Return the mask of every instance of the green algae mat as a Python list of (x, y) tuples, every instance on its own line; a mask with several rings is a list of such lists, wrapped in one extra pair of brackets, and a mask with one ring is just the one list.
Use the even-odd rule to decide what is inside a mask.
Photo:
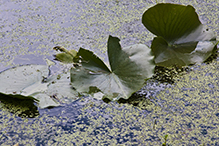
[[(219, 60), (217, 56), (213, 61), (187, 67), (189, 71), (185, 71), (171, 78), (172, 82), (162, 82), (152, 78), (146, 81), (146, 85), (136, 93), (140, 97), (140, 101), (133, 100), (132, 103), (136, 102), (138, 104), (118, 103), (113, 101), (108, 103), (91, 97), (84, 96), (71, 100), (63, 98), (61, 106), (45, 109), (40, 109), (34, 104), (28, 101), (22, 102), (23, 105), (17, 105), (13, 103), (18, 101), (6, 101), (5, 96), (1, 94), (0, 127), (0, 145), (51, 145), (167, 145), (219, 145), (218, 121), (219, 117), (218, 105), (219, 79)], [(172, 1), (118, 1), (97, 0), (93, 1), (75, 1), (71, 2), (64, 0), (58, 0), (54, 1), (1, 1), (0, 38), (1, 45), (0, 52), (0, 72), (13, 66), (32, 64), (38, 64), (45, 65), (47, 59), (52, 60), (55, 53), (52, 48), (57, 45), (63, 46), (70, 49), (78, 49), (81, 47), (89, 49), (97, 54), (102, 60), (106, 61), (106, 43), (109, 35), (118, 36), (121, 40), (121, 46), (128, 46), (139, 43), (142, 43), (150, 46), (153, 35), (145, 29), (141, 22), (141, 17), (145, 10), (161, 2), (174, 2)], [(203, 24), (207, 24), (216, 34), (218, 41), (218, 28), (219, 4), (216, 0), (204, 1), (187, 1), (177, 0), (173, 3), (188, 5), (192, 5), (196, 10)], [(57, 63), (55, 67), (51, 67), (50, 75), (70, 67)], [(168, 70), (162, 74), (169, 74)], [(26, 107), (23, 110), (20, 106)], [(31, 115), (28, 119), (26, 115)], [(56, 95), (50, 97), (56, 98)]]

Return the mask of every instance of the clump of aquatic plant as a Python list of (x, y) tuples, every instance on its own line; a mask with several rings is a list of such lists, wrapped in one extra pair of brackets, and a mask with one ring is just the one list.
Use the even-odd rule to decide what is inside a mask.
[[(80, 48), (78, 52), (74, 50), (68, 50), (58, 45), (52, 49), (62, 52), (55, 55), (55, 59), (64, 63), (72, 64), (70, 71), (54, 75), (50, 75), (49, 67), (53, 64), (50, 60), (48, 65), (28, 65), (16, 67), (2, 72), (0, 74), (0, 94), (6, 97), (12, 98), (32, 100), (34, 102), (38, 102), (39, 107), (43, 108), (48, 107), (58, 106), (63, 102), (65, 98), (77, 99), (82, 94), (90, 95), (100, 99), (107, 98), (111, 100), (116, 99), (127, 99), (134, 93), (144, 86), (145, 80), (151, 77), (154, 73), (155, 64), (159, 66), (182, 66), (196, 63), (200, 63), (206, 60), (212, 53), (216, 49), (217, 41), (214, 33), (206, 26), (201, 23), (195, 10), (192, 6), (186, 6), (166, 3), (162, 3), (154, 6), (145, 11), (142, 17), (142, 22), (149, 31), (156, 35), (152, 42), (151, 48), (143, 44), (137, 44), (123, 48), (120, 44), (120, 38), (109, 36), (107, 44), (107, 53), (109, 61), (109, 65), (106, 64), (91, 51), (81, 48)], [(164, 146), (166, 143), (167, 136), (166, 134)]]
[(212, 53), (219, 41), (216, 41), (216, 37), (213, 31), (210, 30), (207, 26), (202, 24), (199, 19), (197, 14), (192, 6), (188, 5), (188, 6), (166, 3), (161, 3), (152, 7), (145, 11), (142, 17), (142, 22), (147, 29), (151, 32), (157, 36), (153, 39), (151, 47), (153, 53), (155, 57), (155, 61), (156, 65), (164, 66), (168, 66), (177, 65), (181, 66), (204, 62)]

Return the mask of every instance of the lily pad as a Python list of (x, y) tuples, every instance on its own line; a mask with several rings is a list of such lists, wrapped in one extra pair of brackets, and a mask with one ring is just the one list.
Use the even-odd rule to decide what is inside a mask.
[(40, 108), (59, 106), (61, 102), (62, 103), (65, 102), (62, 98), (67, 98), (68, 100), (66, 102), (69, 102), (73, 100), (78, 99), (78, 92), (75, 91), (70, 84), (70, 72), (65, 73), (51, 76), (52, 77), (47, 78), (49, 73), (49, 71), (48, 66), (44, 65), (24, 65), (26, 66), (21, 66), (6, 70), (1, 73), (0, 74), (0, 80), (1, 78), (0, 87), (0, 93), (1, 93), (8, 96), (7, 97), (12, 99), (16, 98), (21, 99), (30, 99), (34, 100), (38, 102)]
[[(46, 105), (48, 106), (40, 106), (45, 104), (44, 103), (40, 98), (43, 96), (40, 97), (36, 95), (40, 93), (44, 94), (44, 93), (47, 89), (48, 82), (47, 84), (45, 81), (49, 73), (49, 71), (48, 66), (44, 65), (24, 65), (26, 66), (21, 66), (10, 69), (7, 70), (1, 73), (0, 74), (0, 80), (1, 78), (0, 87), (0, 93), (2, 93), (6, 95), (10, 98), (10, 97), (24, 99), (34, 99), (35, 101), (39, 101), (39, 107), (44, 108), (44, 107), (53, 106), (58, 106), (59, 104), (52, 100)], [(51, 98), (47, 95), (44, 95), (48, 98)]]
[(46, 93), (51, 96), (57, 100), (62, 103), (69, 103), (74, 101), (78, 99), (79, 98), (78, 93), (72, 86), (70, 80), (70, 71), (66, 71), (68, 72), (64, 72), (61, 74), (57, 74), (59, 75), (55, 76), (56, 79), (48, 85), (48, 89)]
[[(24, 65), (26, 66), (21, 66), (9, 69), (0, 73), (0, 80), (1, 78), (0, 87), (0, 92), (9, 95), (13, 95), (14, 97), (18, 94), (18, 98), (22, 98), (23, 99), (27, 97), (23, 97), (32, 94), (32, 91), (25, 91), (25, 89), (30, 87), (31, 86), (36, 85), (43, 82), (43, 78), (44, 80), (48, 75), (49, 71), (47, 66), (45, 65)], [(43, 90), (39, 88), (38, 87), (37, 92)], [(24, 95), (23, 96), (19, 96), (22, 95)]]
[(142, 18), (142, 22), (147, 29), (157, 36), (153, 40), (151, 48), (153, 53), (155, 57), (155, 63), (158, 65), (163, 66), (182, 65), (180, 66), (186, 65), (204, 62), (212, 53), (217, 44), (216, 37), (213, 31), (209, 30), (206, 26), (201, 23), (195, 10), (192, 6), (188, 5), (189, 6), (177, 5), (179, 4), (160, 3), (150, 8), (143, 14)]
[(128, 99), (133, 93), (141, 88), (144, 84), (145, 79), (150, 78), (153, 74), (154, 69), (153, 56), (151, 55), (151, 51), (146, 45), (140, 44), (132, 45), (134, 46), (125, 47), (122, 49), (119, 43), (120, 40), (116, 37), (109, 36), (107, 48), (108, 48), (108, 56), (111, 70), (106, 66), (102, 60), (95, 55), (91, 51), (81, 48), (80, 49), (77, 54), (78, 58), (81, 58), (81, 65), (78, 65), (71, 69), (71, 80), (73, 87), (77, 89), (77, 91), (82, 92), (91, 92), (91, 90), (97, 88), (103, 92), (107, 98), (111, 99), (116, 98), (116, 99), (123, 98)]
[(173, 46), (168, 45), (166, 41), (161, 37), (155, 37), (153, 41), (151, 47), (155, 56), (155, 61), (157, 65), (164, 66), (178, 65), (181, 66), (204, 62), (208, 57), (210, 57), (215, 47), (216, 50), (217, 41), (206, 41), (192, 42), (188, 43), (180, 44)]

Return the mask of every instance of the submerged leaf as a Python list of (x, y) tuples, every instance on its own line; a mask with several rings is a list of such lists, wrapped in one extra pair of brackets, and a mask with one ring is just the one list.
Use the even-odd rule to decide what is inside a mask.
[(146, 46), (142, 44), (135, 45), (127, 47), (122, 49), (119, 43), (120, 40), (116, 37), (109, 36), (108, 43), (108, 56), (110, 64), (111, 70), (104, 64), (105, 63), (90, 51), (80, 48), (80, 49), (77, 55), (82, 58), (81, 66), (76, 67), (71, 69), (71, 82), (73, 83), (73, 87), (77, 89), (77, 91), (82, 92), (90, 92), (91, 87), (95, 87), (101, 90), (109, 99), (118, 98), (124, 98), (126, 99), (130, 97), (132, 93), (140, 89), (143, 85), (145, 79), (150, 78), (153, 74), (154, 66), (153, 61), (153, 57), (150, 52), (150, 49)]
[(185, 6), (176, 4), (162, 3), (150, 8), (143, 14), (142, 18), (142, 22), (146, 28), (154, 34), (158, 36), (154, 38), (151, 48), (153, 53), (155, 56), (155, 63), (161, 66), (182, 65), (180, 66), (186, 65), (203, 62), (210, 56), (217, 43), (216, 39), (215, 34), (204, 25), (200, 21), (197, 14), (192, 6)]

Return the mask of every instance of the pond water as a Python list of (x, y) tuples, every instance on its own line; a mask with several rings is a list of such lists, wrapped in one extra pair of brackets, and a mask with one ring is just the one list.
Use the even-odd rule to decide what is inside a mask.
[[(148, 81), (146, 86), (137, 93), (145, 100), (138, 101), (138, 107), (131, 104), (119, 104), (115, 102), (108, 103), (88, 97), (82, 97), (70, 103), (51, 109), (38, 109), (40, 116), (33, 118), (22, 118), (15, 114), (9, 113), (10, 109), (4, 109), (0, 110), (0, 145), (13, 145), (17, 143), (22, 146), (35, 145), (39, 146), (42, 145), (161, 145), (164, 141), (164, 136), (168, 133), (167, 144), (172, 145), (219, 145), (219, 126), (218, 122), (219, 118), (219, 112), (218, 108), (219, 104), (219, 57), (211, 62), (198, 65), (191, 66), (189, 72), (184, 72), (183, 75), (174, 77), (174, 84), (160, 82), (152, 79)], [(51, 49), (58, 44), (68, 49), (74, 49), (78, 50), (81, 47), (91, 50), (106, 60), (106, 43), (109, 35), (120, 37), (122, 46), (126, 46), (138, 43), (142, 43), (149, 45), (154, 36), (147, 31), (141, 23), (141, 16), (145, 10), (159, 2), (169, 2), (188, 5), (189, 4), (195, 7), (203, 23), (207, 24), (216, 33), (218, 41), (219, 31), (218, 32), (219, 15), (219, 2), (216, 0), (191, 0), (187, 1), (181, 0), (135, 0), (131, 2), (128, 0), (86, 0), (51, 0), (47, 1), (41, 0), (28, 0), (24, 1), (6, 0), (1, 0), (0, 5), (0, 71), (19, 65), (30, 64), (46, 64), (46, 59), (54, 59), (53, 55), (57, 52)], [(64, 66), (57, 63), (52, 73), (65, 68)]]

